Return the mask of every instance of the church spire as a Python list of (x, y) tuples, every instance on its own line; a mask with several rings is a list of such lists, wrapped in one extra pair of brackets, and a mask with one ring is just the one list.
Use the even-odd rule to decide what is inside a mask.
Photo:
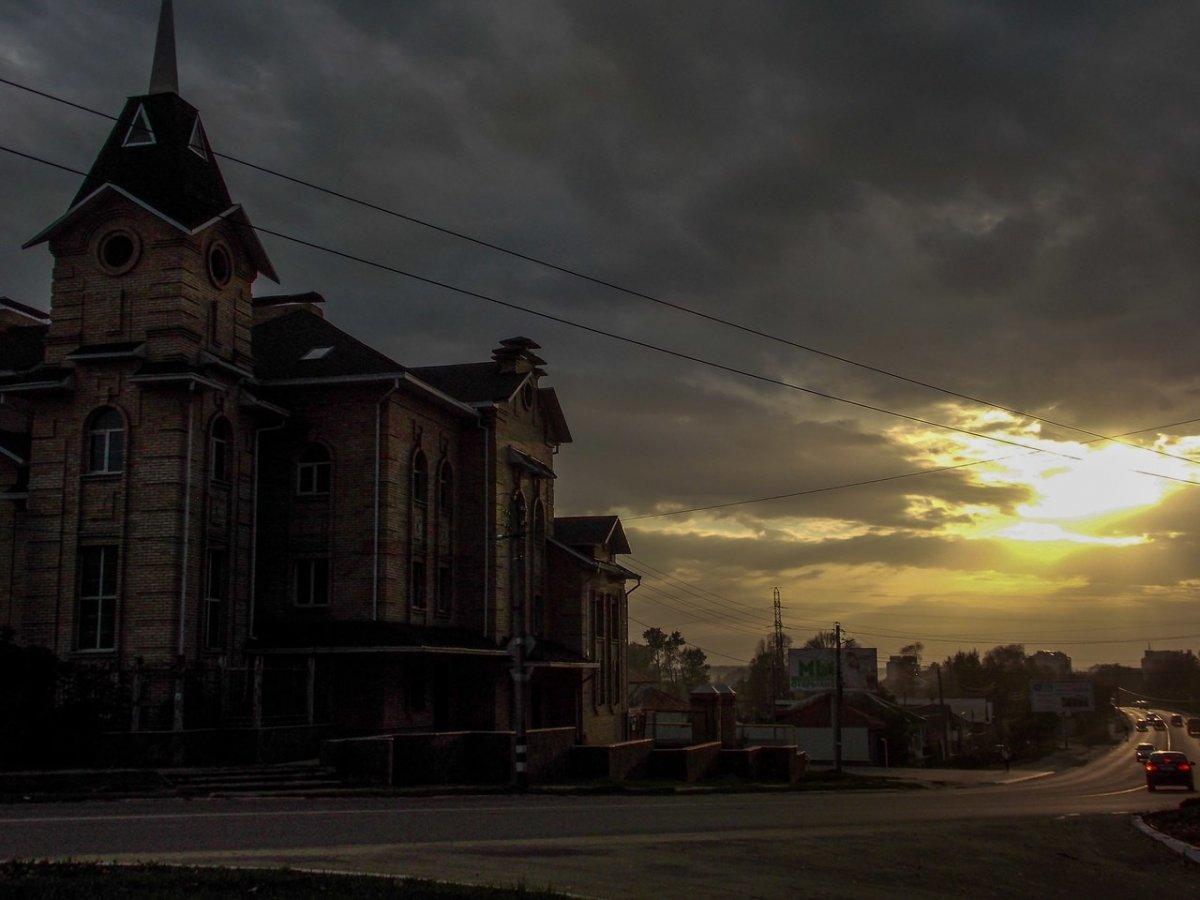
[(178, 82), (172, 0), (162, 0), (160, 16), (151, 77), (148, 94), (169, 93), (178, 93)]

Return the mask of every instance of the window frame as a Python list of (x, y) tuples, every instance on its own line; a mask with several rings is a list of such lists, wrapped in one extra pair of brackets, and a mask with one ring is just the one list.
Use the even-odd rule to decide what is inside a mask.
[[(93, 411), (87, 419), (86, 432), (86, 458), (85, 474), (93, 476), (119, 475), (124, 473), (127, 459), (128, 435), (128, 427), (126, 419), (118, 408), (111, 406), (105, 406)], [(120, 422), (118, 427), (98, 427), (97, 421), (111, 413)], [(96, 468), (96, 437), (101, 437), (103, 441), (103, 468)], [(112, 468), (114, 436), (119, 436), (119, 467)]]
[[(292, 603), (296, 609), (326, 609), (330, 606), (331, 566), (330, 556), (325, 555), (314, 555), (294, 558), (292, 569)], [(319, 602), (313, 599), (316, 595), (316, 588), (320, 581), (317, 576), (320, 568), (324, 568), (324, 598)], [(308, 589), (308, 599), (301, 601), (301, 587), (304, 580), (301, 573), (302, 567), (310, 567), (307, 577)]]
[[(314, 497), (329, 496), (332, 491), (332, 458), (324, 444), (317, 442), (311, 442), (304, 447), (297, 459), (296, 470), (295, 495), (303, 497)], [(322, 459), (304, 459), (314, 450), (322, 454)], [(305, 489), (305, 473), (311, 473), (311, 488)], [(324, 475), (324, 487), (320, 486)]]
[[(79, 549), (77, 595), (77, 619), (75, 631), (75, 649), (79, 652), (113, 652), (116, 648), (117, 633), (116, 610), (119, 600), (120, 556), (119, 545), (113, 544), (82, 545)], [(99, 553), (99, 560), (96, 593), (87, 593), (87, 557), (88, 553)], [(89, 643), (84, 642), (85, 605), (96, 604), (94, 640)], [(103, 641), (105, 617), (109, 619), (109, 642), (106, 646)]]
[[(205, 560), (204, 609), (204, 625), (203, 648), (208, 651), (218, 651), (225, 650), (227, 646), (227, 631), (225, 618), (228, 607), (230, 581), (229, 552), (223, 548), (209, 548)], [(219, 560), (221, 565), (213, 566)], [(219, 568), (218, 572), (214, 573), (214, 568)]]
[(217, 416), (210, 427), (209, 446), (210, 459), (209, 470), (210, 480), (221, 483), (231, 483), (233, 476), (233, 469), (232, 465), (234, 438), (232, 425), (226, 416)]

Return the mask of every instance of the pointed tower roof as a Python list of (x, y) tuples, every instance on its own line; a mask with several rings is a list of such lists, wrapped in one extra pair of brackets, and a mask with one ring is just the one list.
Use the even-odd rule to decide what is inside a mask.
[(101, 150), (65, 214), (25, 244), (27, 248), (50, 239), (86, 207), (110, 191), (116, 191), (181, 230), (193, 235), (223, 217), (241, 226), (241, 236), (258, 270), (277, 282), (277, 275), (240, 205), (234, 204), (208, 142), (198, 111), (178, 95), (172, 2), (163, 0), (148, 94), (129, 98)]
[(178, 93), (178, 82), (172, 0), (163, 0), (161, 9), (152, 70), (148, 93)]

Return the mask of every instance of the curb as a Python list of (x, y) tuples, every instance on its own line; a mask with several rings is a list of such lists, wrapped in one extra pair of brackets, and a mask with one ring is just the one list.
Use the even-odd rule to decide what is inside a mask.
[(1145, 822), (1141, 816), (1132, 816), (1132, 825), (1142, 833), (1163, 844), (1175, 852), (1189, 859), (1193, 862), (1200, 863), (1200, 849), (1180, 840), (1165, 834)]
[(1009, 785), (1022, 783), (1049, 777), (1058, 774), (1054, 771), (1043, 771), (995, 782), (993, 784), (1004, 785)]

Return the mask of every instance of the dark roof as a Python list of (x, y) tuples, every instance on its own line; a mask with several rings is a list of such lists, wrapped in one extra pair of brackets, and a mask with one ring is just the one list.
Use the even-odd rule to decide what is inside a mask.
[(135, 353), (143, 346), (144, 340), (126, 341), (84, 345), (79, 346), (68, 354), (68, 358), (92, 356), (127, 356)]
[[(233, 204), (222, 175), (201, 128), (201, 137), (205, 151), (204, 158), (188, 147), (193, 131), (199, 119), (198, 111), (174, 92), (129, 97), (108, 138), (70, 205), (74, 207), (107, 182), (117, 186), (190, 230), (227, 211)], [(154, 143), (142, 146), (123, 146), (139, 109), (143, 109), (154, 135)]]
[[(406, 367), (363, 343), (318, 315), (299, 309), (254, 326), (252, 334), (257, 377), (263, 380), (296, 379), (402, 373)], [(319, 359), (304, 360), (304, 356), (314, 350), (327, 347), (332, 349)]]
[[(278, 282), (278, 277), (244, 211), (233, 203), (200, 121), (198, 111), (175, 93), (165, 92), (129, 98), (96, 159), (64, 215), (25, 244), (25, 248), (47, 240), (72, 217), (73, 212), (107, 185), (121, 192), (190, 233), (223, 215), (235, 228), (257, 270)], [(125, 146), (136, 118), (142, 110), (153, 134), (153, 143)], [(203, 154), (192, 150), (193, 133), (203, 149)]]
[(466, 403), (504, 402), (511, 398), (524, 381), (529, 377), (529, 373), (520, 373), (500, 370), (494, 362), (475, 363), (415, 368), (411, 370), (413, 375), (452, 397)]
[(259, 296), (252, 298), (252, 306), (260, 308), (291, 304), (317, 304), (325, 302), (325, 298), (320, 293), (312, 291), (302, 293)]
[(602, 571), (608, 574), (624, 579), (640, 580), (642, 576), (618, 564), (609, 562), (586, 555), (578, 550), (553, 538), (549, 538), (546, 545), (565, 555), (582, 569), (593, 572)]
[(48, 326), (40, 325), (10, 327), (0, 331), (0, 370), (20, 371), (32, 368), (42, 363), (44, 356), (44, 344)]
[(258, 627), (258, 637), (250, 642), (249, 649), (370, 648), (428, 648), (444, 650), (498, 651), (497, 646), (475, 630), (418, 626), (403, 623), (366, 620), (314, 620), (309, 621), (281, 620), (264, 622)]
[(525, 469), (533, 475), (537, 477), (552, 479), (557, 477), (552, 469), (534, 457), (509, 445), (508, 450), (508, 459), (509, 463)]
[(612, 553), (628, 555), (631, 551), (618, 516), (578, 516), (576, 517), (554, 517), (554, 536), (560, 542), (573, 546), (585, 546), (606, 545)]
[(656, 711), (688, 712), (691, 708), (690, 703), (679, 698), (663, 690), (655, 683), (640, 683), (631, 685), (628, 698), (628, 707)]
[(540, 637), (535, 640), (533, 650), (526, 656), (526, 661), (530, 663), (552, 663), (580, 665), (591, 662), (577, 650), (573, 649), (561, 644)]
[(6, 308), (44, 323), (48, 322), (50, 317), (48, 312), (24, 304), (7, 297), (0, 296), (0, 308)]
[(553, 388), (538, 388), (539, 403), (543, 414), (549, 422), (549, 436), (552, 442), (561, 444), (574, 442), (566, 420), (561, 405)]

